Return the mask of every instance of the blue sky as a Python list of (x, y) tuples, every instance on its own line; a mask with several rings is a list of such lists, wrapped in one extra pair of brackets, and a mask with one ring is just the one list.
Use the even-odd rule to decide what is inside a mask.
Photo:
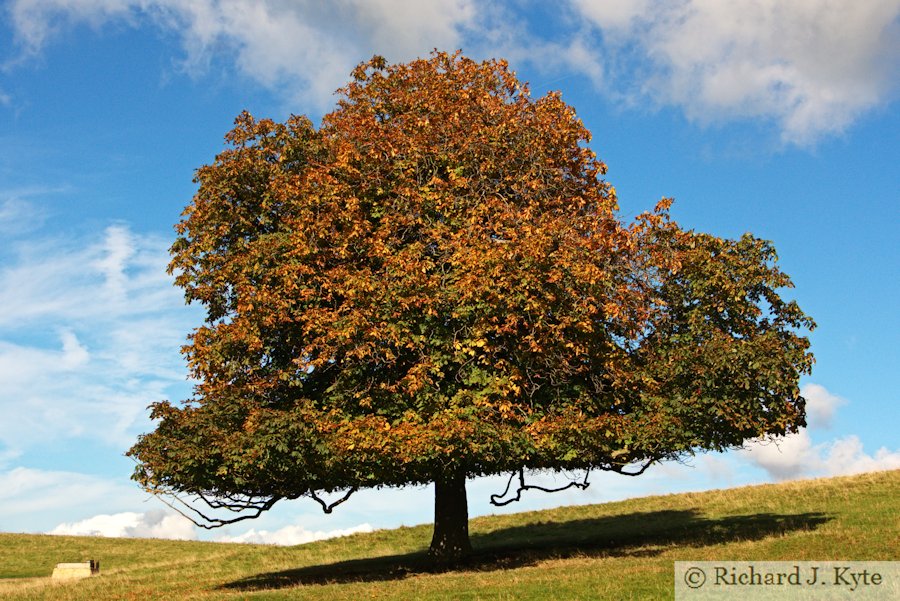
[[(810, 427), (782, 442), (658, 467), (639, 478), (596, 474), (588, 491), (545, 496), (537, 491), (507, 511), (788, 479), (900, 468), (897, 398), (900, 189), (900, 104), (900, 0), (741, 0), (725, 3), (696, 0), (567, 0), (548, 9), (531, 0), (341, 0), (326, 4), (300, 0), (10, 0), (0, 11), (0, 531), (91, 533), (292, 543), (343, 531), (431, 521), (430, 489), (363, 491), (327, 517), (309, 499), (286, 503), (259, 520), (202, 535), (128, 480), (133, 466), (122, 454), (150, 424), (145, 407), (154, 400), (187, 398), (190, 390), (179, 348), (202, 315), (198, 307), (187, 307), (165, 271), (173, 224), (194, 193), (193, 171), (214, 158), (239, 111), (282, 120), (294, 112), (317, 120), (335, 104), (333, 90), (345, 83), (353, 66), (378, 52), (394, 63), (426, 55), (433, 48), (460, 49), (473, 58), (505, 57), (536, 96), (558, 89), (593, 133), (592, 147), (607, 164), (627, 220), (665, 196), (676, 197), (672, 215), (685, 226), (731, 238), (747, 231), (773, 241), (797, 288), (788, 292), (820, 325), (811, 337), (818, 364), (802, 384), (810, 403)], [(503, 491), (504, 479), (470, 481), (470, 514), (492, 513), (488, 494)]]

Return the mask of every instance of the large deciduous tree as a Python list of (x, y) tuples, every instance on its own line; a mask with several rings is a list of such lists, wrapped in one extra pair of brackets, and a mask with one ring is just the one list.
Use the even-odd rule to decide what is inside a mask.
[(600, 469), (634, 475), (653, 463), (702, 451), (738, 447), (747, 439), (796, 431), (806, 420), (797, 380), (813, 363), (803, 331), (814, 326), (794, 302), (783, 301), (777, 290), (789, 286), (770, 243), (747, 235), (733, 241), (682, 229), (668, 217), (669, 199), (627, 225), (618, 218), (615, 189), (602, 178), (607, 168), (586, 145), (591, 135), (556, 92), (534, 100), (503, 61), (476, 62), (437, 51), (428, 58), (394, 66), (377, 57), (356, 69), (337, 106), (317, 130), (307, 118), (293, 116), (283, 124), (242, 114), (227, 137), (230, 146), (197, 172), (198, 191), (177, 227), (170, 268), (189, 301), (203, 304), (208, 314), (183, 351), (197, 383), (194, 396), (179, 406), (162, 401), (151, 408), (158, 425), (128, 452), (139, 462), (134, 478), (150, 491), (199, 497), (213, 507), (244, 512), (228, 519), (199, 515), (212, 527), (257, 515), (279, 500), (309, 496), (332, 509), (319, 495), (375, 487), (435, 483), (435, 521), (431, 552), (439, 558), (457, 558), (470, 552), (465, 482), (468, 477), (504, 473), (520, 476), (519, 492), (527, 487), (523, 474), (536, 470)]

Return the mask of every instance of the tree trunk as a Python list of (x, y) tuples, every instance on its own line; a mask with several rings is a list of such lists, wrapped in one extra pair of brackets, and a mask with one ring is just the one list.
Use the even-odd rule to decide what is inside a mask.
[(434, 530), (429, 555), (440, 561), (456, 561), (472, 553), (468, 530), (468, 513), (465, 483), (466, 478), (463, 473), (447, 475), (440, 475), (435, 482), (435, 497)]

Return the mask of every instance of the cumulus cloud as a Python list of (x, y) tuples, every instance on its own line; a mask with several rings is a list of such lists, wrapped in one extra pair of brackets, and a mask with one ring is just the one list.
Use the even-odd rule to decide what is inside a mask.
[(607, 61), (627, 60), (617, 65), (622, 78), (635, 82), (630, 93), (660, 104), (680, 106), (690, 118), (700, 121), (763, 117), (779, 123), (784, 141), (808, 145), (822, 136), (843, 131), (863, 112), (890, 100), (896, 91), (896, 71), (900, 62), (900, 47), (898, 43), (900, 6), (899, 0), (876, 0), (854, 4), (839, 0), (739, 0), (728, 3), (706, 0), (635, 0), (572, 0), (575, 11), (601, 33)]
[[(95, 536), (122, 538), (151, 538), (185, 540), (197, 540), (198, 532), (193, 523), (182, 515), (161, 509), (141, 513), (137, 512), (123, 512), (97, 515), (84, 519), (61, 523), (46, 533), (54, 535)], [(222, 535), (215, 538), (217, 542), (264, 544), (291, 546), (332, 538), (373, 531), (373, 527), (367, 523), (351, 527), (326, 531), (320, 530), (309, 530), (301, 526), (291, 525), (273, 531), (250, 529), (238, 535)]]
[(752, 441), (740, 453), (753, 464), (765, 470), (772, 479), (785, 480), (802, 477), (815, 477), (847, 475), (872, 471), (900, 469), (900, 450), (892, 451), (885, 447), (880, 448), (872, 455), (866, 453), (859, 436), (849, 435), (815, 445), (810, 435), (810, 430), (816, 431), (830, 427), (837, 408), (848, 401), (829, 392), (825, 387), (815, 384), (807, 384), (802, 389), (802, 395), (806, 398), (809, 427), (784, 437)]
[(807, 420), (810, 428), (830, 428), (833, 417), (837, 408), (846, 403), (846, 400), (829, 392), (825, 387), (817, 384), (810, 383), (805, 385), (801, 389), (801, 394), (806, 400)]
[(373, 528), (370, 524), (366, 523), (349, 528), (326, 531), (310, 531), (300, 526), (290, 525), (274, 531), (260, 530), (251, 529), (241, 535), (233, 536), (222, 536), (217, 538), (217, 542), (267, 544), (289, 546), (303, 544), (315, 541), (338, 537), (359, 533), (372, 532)]
[(880, 448), (872, 455), (866, 453), (860, 439), (854, 434), (817, 445), (813, 444), (808, 432), (805, 428), (799, 432), (774, 441), (764, 441), (753, 443), (744, 451), (752, 463), (764, 469), (775, 480), (786, 480), (803, 477), (820, 477), (849, 475), (867, 472), (900, 469), (900, 450), (892, 451), (885, 447)]
[(190, 521), (180, 515), (159, 510), (143, 513), (127, 512), (97, 515), (86, 519), (70, 523), (63, 523), (50, 530), (47, 534), (58, 535), (171, 539), (184, 540), (192, 540), (197, 538), (195, 527)]
[(778, 439), (751, 442), (743, 451), (752, 463), (764, 469), (774, 480), (787, 480), (813, 474), (821, 471), (824, 466), (820, 451), (814, 448), (807, 430), (803, 429), (797, 433)]

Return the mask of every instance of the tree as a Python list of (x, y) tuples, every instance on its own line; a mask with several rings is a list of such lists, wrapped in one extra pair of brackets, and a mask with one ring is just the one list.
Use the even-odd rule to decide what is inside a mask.
[[(378, 57), (356, 68), (335, 109), (317, 130), (304, 116), (278, 123), (241, 114), (226, 139), (231, 145), (197, 173), (198, 191), (179, 222), (170, 267), (189, 302), (200, 302), (208, 313), (183, 350), (196, 383), (194, 396), (179, 407), (164, 401), (151, 406), (157, 429), (141, 436), (129, 453), (138, 463), (134, 478), (149, 491), (201, 498), (214, 508), (239, 512), (228, 520), (197, 513), (206, 527), (258, 516), (279, 500), (311, 496), (328, 512), (359, 488), (435, 483), (435, 518), (431, 554), (451, 560), (469, 554), (465, 480), (474, 476), (511, 472), (525, 490), (525, 471), (598, 469), (636, 475), (655, 462), (741, 446), (747, 439), (796, 431), (806, 420), (797, 380), (813, 363), (801, 331), (815, 326), (794, 302), (783, 301), (777, 290), (791, 285), (768, 242), (746, 235), (735, 241), (682, 229), (670, 219), (668, 198), (630, 224), (619, 221), (615, 189), (602, 178), (607, 168), (586, 145), (591, 135), (556, 92), (534, 100), (503, 61), (474, 62), (458, 54), (434, 53), (427, 59), (391, 66)], [(321, 493), (345, 493), (330, 505)]]

